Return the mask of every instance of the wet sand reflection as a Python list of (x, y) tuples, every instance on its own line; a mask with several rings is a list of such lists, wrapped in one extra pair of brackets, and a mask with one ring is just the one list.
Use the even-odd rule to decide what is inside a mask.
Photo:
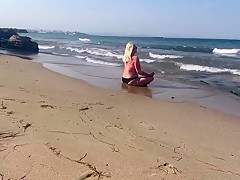
[(138, 94), (144, 95), (149, 97), (152, 98), (152, 90), (150, 88), (146, 87), (141, 87), (131, 86), (124, 83), (122, 83), (122, 91), (124, 92)]

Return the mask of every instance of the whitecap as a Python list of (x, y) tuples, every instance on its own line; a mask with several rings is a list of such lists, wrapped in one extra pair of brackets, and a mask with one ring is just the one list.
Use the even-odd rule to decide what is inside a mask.
[(87, 57), (83, 56), (79, 56), (79, 55), (74, 57), (81, 59), (85, 59)]
[(43, 45), (38, 45), (39, 49), (44, 49), (42, 50), (51, 49), (55, 48), (55, 46), (51, 46)]
[(157, 60), (147, 59), (140, 59), (139, 58), (140, 62), (152, 63), (156, 61)]
[(70, 54), (64, 54), (53, 52), (53, 54), (63, 56), (68, 56)]
[(213, 53), (224, 54), (240, 54), (240, 49), (221, 49), (215, 48), (213, 51)]
[(121, 66), (119, 64), (115, 63), (106, 62), (98, 60), (95, 60), (87, 57), (86, 60), (87, 62), (91, 63), (104, 65), (111, 66)]
[(232, 69), (224, 68), (222, 69), (213, 67), (203, 66), (190, 64), (176, 63), (174, 63), (180, 67), (180, 69), (181, 69), (189, 71), (200, 71), (204, 72), (217, 73), (225, 73), (223, 72), (227, 73), (228, 72), (235, 75), (240, 75), (240, 70), (236, 69)]
[(81, 49), (68, 47), (66, 49), (71, 51), (73, 52), (82, 53), (86, 51), (83, 49)]
[(92, 40), (85, 38), (79, 38), (80, 41), (85, 42), (90, 42)]
[(94, 48), (90, 49), (86, 48), (87, 49), (81, 49), (68, 47), (68, 48), (65, 49), (79, 53), (85, 53), (83, 52), (90, 54), (100, 56), (115, 57), (119, 59), (122, 59), (123, 56), (121, 55), (115, 54), (109, 51), (102, 49)]
[(166, 55), (154, 54), (150, 52), (149, 51), (149, 56), (152, 58), (159, 59), (163, 59), (167, 58), (172, 59), (183, 58), (183, 56), (173, 55)]

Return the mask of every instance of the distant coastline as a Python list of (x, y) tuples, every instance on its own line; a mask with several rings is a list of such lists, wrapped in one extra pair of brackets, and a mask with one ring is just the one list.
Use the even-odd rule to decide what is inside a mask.
[[(132, 35), (134, 34), (129, 35), (110, 33), (105, 33), (83, 32), (79, 31), (61, 30), (51, 30), (39, 29), (41, 30), (33, 29), (25, 29), (28, 31), (23, 33), (26, 33), (60, 33), (68, 34), (75, 33), (79, 34), (95, 36), (110, 37), (123, 37), (130, 38), (128, 37), (137, 38), (147, 38), (172, 39), (192, 39), (209, 40), (227, 40), (240, 41), (240, 38), (222, 38), (204, 37), (177, 37), (173, 36), (149, 35)], [(14, 27), (13, 29), (15, 29)], [(20, 32), (22, 33), (24, 32)]]

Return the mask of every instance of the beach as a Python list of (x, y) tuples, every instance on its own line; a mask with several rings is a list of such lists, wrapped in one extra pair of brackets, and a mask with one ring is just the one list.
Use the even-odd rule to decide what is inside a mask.
[(240, 133), (240, 124), (239, 117), (223, 113), (195, 103), (171, 103), (150, 98), (142, 95), (110, 91), (92, 86), (83, 81), (53, 72), (45, 68), (39, 63), (13, 56), (0, 55), (0, 99), (1, 103), (0, 112), (1, 119), (0, 134), (0, 179), (109, 179), (207, 179), (240, 179), (240, 147), (239, 143)]

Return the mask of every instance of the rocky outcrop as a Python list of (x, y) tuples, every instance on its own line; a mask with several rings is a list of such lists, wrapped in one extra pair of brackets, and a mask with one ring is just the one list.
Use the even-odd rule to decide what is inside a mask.
[(9, 49), (13, 49), (25, 51), (29, 52), (38, 53), (39, 49), (38, 48), (38, 44), (35, 42), (31, 41), (31, 38), (27, 37), (23, 37), (18, 35), (12, 35), (9, 39), (7, 43), (6, 44), (6, 48)]
[(17, 34), (16, 30), (12, 29), (0, 28), (0, 39), (8, 39), (13, 35), (17, 35)]
[(39, 52), (38, 44), (37, 43), (32, 41), (31, 38), (27, 37), (20, 36), (16, 33), (18, 32), (23, 33), (27, 32), (25, 30), (11, 29), (4, 28), (0, 28), (0, 48), (17, 50), (24, 51), (24, 52), (37, 53)]

